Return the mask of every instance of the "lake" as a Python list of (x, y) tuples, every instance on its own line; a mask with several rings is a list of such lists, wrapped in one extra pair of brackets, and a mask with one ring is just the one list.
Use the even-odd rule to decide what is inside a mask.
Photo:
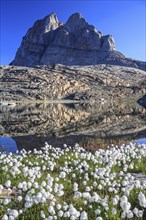
[(79, 143), (87, 149), (103, 147), (108, 146), (106, 145), (125, 143), (138, 139), (144, 138), (143, 141), (145, 141), (146, 135), (146, 127), (145, 123), (146, 119), (145, 109), (136, 103), (131, 105), (121, 103), (115, 104), (113, 103), (97, 105), (92, 106), (88, 104), (80, 104), (74, 103), (66, 104), (44, 103), (40, 104), (36, 103), (34, 104), (26, 104), (28, 105), (20, 104), (15, 106), (7, 105), (0, 105), (0, 149), (15, 152), (23, 148), (28, 149), (39, 148), (43, 146), (45, 142), (57, 147), (61, 147), (65, 144), (73, 146), (75, 143)]

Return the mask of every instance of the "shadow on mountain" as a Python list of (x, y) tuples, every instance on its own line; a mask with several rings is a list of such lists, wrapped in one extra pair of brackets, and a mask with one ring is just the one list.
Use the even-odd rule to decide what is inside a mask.
[(146, 109), (146, 95), (145, 95), (137, 101), (139, 105), (140, 105)]

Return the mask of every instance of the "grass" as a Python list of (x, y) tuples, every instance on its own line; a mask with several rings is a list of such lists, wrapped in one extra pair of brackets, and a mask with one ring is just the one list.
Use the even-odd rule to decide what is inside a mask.
[(127, 143), (129, 143), (131, 139), (131, 137), (121, 137), (121, 138), (117, 136), (118, 137), (108, 138), (91, 138), (93, 137), (86, 139), (88, 138), (83, 138), (79, 143), (79, 145), (85, 147), (83, 148), (90, 151), (94, 151), (98, 149), (107, 149), (107, 145), (108, 147), (112, 147), (116, 145), (120, 146), (121, 145)]
[[(63, 149), (53, 148), (47, 145), (40, 151), (29, 152), (21, 151), (20, 154), (5, 154), (4, 152), (0, 154), (0, 171), (1, 175), (0, 182), (0, 188), (3, 187), (0, 194), (0, 216), (1, 220), (4, 215), (10, 216), (12, 214), (8, 214), (8, 209), (17, 210), (19, 214), (16, 218), (20, 220), (25, 219), (36, 220), (42, 219), (39, 212), (43, 211), (45, 215), (45, 219), (49, 219), (49, 216), (56, 216), (51, 219), (74, 219), (69, 217), (59, 217), (58, 214), (57, 204), (61, 204), (61, 208), (65, 215), (71, 204), (81, 214), (84, 210), (88, 215), (88, 220), (95, 219), (100, 216), (105, 220), (120, 220), (123, 211), (120, 205), (121, 199), (123, 195), (126, 195), (131, 205), (131, 212), (136, 207), (144, 213), (142, 217), (134, 215), (133, 219), (143, 219), (145, 214), (145, 209), (139, 203), (138, 196), (141, 191), (146, 196), (146, 185), (140, 181), (140, 186), (136, 188), (135, 179), (131, 180), (128, 175), (132, 173), (141, 173), (146, 175), (146, 145), (135, 145), (131, 144), (126, 146), (118, 146), (111, 149), (102, 150), (102, 149), (92, 152), (87, 151), (77, 145), (75, 148), (67, 147)], [(55, 192), (55, 184), (62, 186), (63, 195), (59, 196), (58, 192)], [(37, 196), (40, 191), (44, 195), (45, 201), (39, 201)], [(113, 205), (112, 201), (116, 195), (120, 197), (117, 205)], [(51, 204), (54, 208), (55, 214), (48, 213), (48, 208)], [(18, 187), (19, 184), (26, 182), (27, 187), (25, 190)], [(33, 201), (30, 207), (26, 207), (27, 197), (32, 201)], [(45, 195), (48, 191), (55, 199), (51, 199)], [(76, 191), (81, 193), (81, 196), (75, 199), (75, 195)], [(11, 185), (9, 188), (6, 184), (7, 179), (11, 181)], [(4, 202), (5, 198), (10, 199), (9, 203), (5, 205)], [(116, 208), (117, 212), (116, 214), (112, 214), (112, 208)], [(75, 192), (74, 187), (74, 183), (78, 184), (78, 188)], [(34, 182), (38, 182), (38, 188), (35, 189)], [(90, 196), (88, 197), (84, 196), (85, 192), (89, 192)], [(96, 209), (100, 209), (100, 214), (95, 213)], [(18, 201), (18, 196), (22, 196), (22, 201)], [(8, 193), (8, 188), (12, 189), (12, 193)], [(94, 198), (95, 193), (98, 195), (99, 199)], [(123, 185), (123, 181), (127, 181), (127, 185)], [(63, 171), (65, 176), (61, 177)], [(43, 185), (43, 180), (47, 184)], [(75, 219), (80, 219), (80, 217), (76, 217)], [(52, 205), (52, 201), (54, 201), (54, 205)], [(130, 189), (131, 184), (133, 187)]]

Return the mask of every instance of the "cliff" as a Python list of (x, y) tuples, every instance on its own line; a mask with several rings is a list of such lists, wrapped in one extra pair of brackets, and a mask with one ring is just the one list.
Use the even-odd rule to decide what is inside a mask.
[(52, 13), (41, 20), (36, 21), (33, 26), (29, 29), (24, 37), (23, 36), (22, 42), (16, 54), (15, 59), (11, 63), (11, 65), (22, 66), (48, 65), (61, 64), (70, 66), (73, 65), (79, 65), (83, 66), (87, 65), (104, 64), (108, 64), (126, 66), (140, 69), (145, 70), (145, 62), (134, 60), (126, 57), (117, 50), (113, 36), (109, 35), (105, 36), (92, 25), (88, 24), (88, 23), (80, 13), (76, 13), (70, 16), (66, 23), (59, 22), (56, 14)]

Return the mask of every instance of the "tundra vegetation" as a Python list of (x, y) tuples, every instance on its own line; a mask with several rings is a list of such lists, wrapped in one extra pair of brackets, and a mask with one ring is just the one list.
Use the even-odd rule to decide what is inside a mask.
[(73, 220), (77, 219), (84, 220), (89, 220), (93, 219), (100, 220), (112, 220), (129, 219), (142, 220), (146, 215), (146, 144), (138, 144), (132, 143), (119, 146), (113, 146), (112, 148), (100, 149), (92, 152), (88, 151), (76, 144), (73, 148), (66, 145), (62, 148), (55, 148), (45, 142), (45, 146), (39, 150), (27, 151), (24, 149), (15, 154), (2, 152), (0, 154), (0, 217), (2, 220), (25, 219), (37, 220), (42, 219), (52, 220), (69, 219)]

